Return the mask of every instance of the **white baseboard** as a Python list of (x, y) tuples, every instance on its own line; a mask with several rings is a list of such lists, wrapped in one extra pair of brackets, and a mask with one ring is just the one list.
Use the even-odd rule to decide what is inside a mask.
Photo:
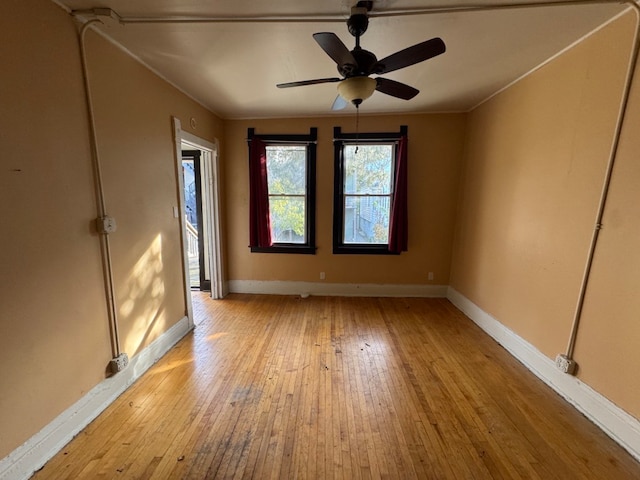
[(129, 365), (118, 374), (104, 380), (56, 418), (41, 431), (0, 461), (0, 480), (13, 480), (28, 479), (105, 409), (135, 381), (183, 337), (190, 331), (188, 319), (184, 317), (137, 355), (130, 359)]
[(577, 378), (563, 373), (555, 367), (555, 362), (542, 353), (530, 344), (454, 289), (449, 286), (447, 297), (451, 302), (537, 376), (575, 407), (632, 455), (636, 459), (640, 462), (640, 421), (617, 406), (605, 397)]
[(270, 294), (275, 295), (305, 295), (330, 296), (390, 297), (446, 297), (448, 286), (444, 285), (405, 285), (383, 284), (356, 284), (313, 282), (271, 281), (231, 280), (228, 284), (230, 293)]
[[(577, 378), (564, 374), (557, 369), (554, 362), (454, 289), (446, 286), (413, 285), (334, 284), (328, 283), (252, 281), (230, 281), (228, 285), (231, 293), (247, 293), (297, 295), (304, 294), (334, 296), (442, 297), (447, 297), (451, 302), (537, 376), (573, 405), (640, 462), (640, 421), (627, 413)], [(95, 418), (190, 330), (188, 319), (184, 317), (138, 355), (132, 358), (128, 367), (117, 375), (103, 381), (24, 444), (0, 461), (0, 480), (27, 479)]]

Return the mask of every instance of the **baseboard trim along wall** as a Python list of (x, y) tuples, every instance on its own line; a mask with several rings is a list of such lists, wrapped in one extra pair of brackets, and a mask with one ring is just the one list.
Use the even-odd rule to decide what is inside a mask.
[(448, 287), (444, 285), (405, 285), (383, 284), (354, 284), (315, 282), (271, 281), (230, 280), (228, 284), (230, 293), (268, 294), (277, 295), (299, 295), (304, 297), (309, 295), (328, 296), (389, 297), (446, 297)]
[(640, 461), (640, 420), (628, 414), (599, 393), (577, 378), (563, 373), (557, 369), (554, 362), (538, 350), (453, 288), (449, 286), (447, 297), (452, 303), (538, 377), (574, 406), (615, 441), (628, 451), (636, 460)]
[[(256, 294), (385, 297), (445, 297), (538, 377), (574, 406), (640, 462), (640, 421), (627, 413), (577, 378), (560, 372), (553, 361), (453, 288), (440, 285), (406, 285), (340, 284), (303, 282), (267, 281), (241, 281), (235, 280), (228, 283), (230, 293), (252, 293)], [(132, 358), (127, 368), (118, 374), (103, 381), (60, 415), (41, 431), (0, 461), (0, 480), (27, 479), (41, 467), (105, 409), (136, 380), (191, 330), (188, 320), (185, 316), (138, 355)]]
[(61, 414), (42, 430), (0, 461), (0, 480), (16, 480), (29, 478), (104, 410), (135, 381), (190, 331), (188, 318), (184, 317), (137, 355), (130, 359), (129, 365), (118, 374), (104, 380)]

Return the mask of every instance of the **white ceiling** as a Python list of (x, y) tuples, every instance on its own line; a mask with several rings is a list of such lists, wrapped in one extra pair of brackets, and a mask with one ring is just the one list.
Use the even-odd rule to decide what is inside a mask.
[[(336, 83), (277, 90), (276, 83), (338, 76), (335, 64), (312, 39), (313, 32), (335, 32), (350, 50), (356, 40), (347, 32), (346, 21), (354, 0), (214, 0), (56, 0), (72, 10), (109, 7), (125, 20), (137, 17), (223, 17), (229, 19), (271, 17), (294, 17), (274, 22), (236, 21), (229, 22), (152, 24), (106, 22), (100, 29), (165, 78), (222, 118), (280, 117), (329, 115), (336, 93)], [(614, 4), (514, 8), (486, 11), (474, 11), (386, 16), (381, 14), (428, 7), (471, 5), (462, 1), (375, 0), (368, 30), (361, 39), (362, 47), (376, 54), (379, 59), (409, 46), (437, 36), (442, 38), (448, 47), (446, 53), (422, 63), (387, 74), (387, 78), (406, 83), (421, 91), (413, 100), (405, 101), (377, 92), (361, 106), (361, 113), (387, 113), (467, 111), (592, 31), (622, 11), (625, 6)], [(476, 0), (474, 5), (493, 6), (505, 3), (498, 0)], [(350, 106), (340, 113), (352, 115), (354, 108)], [(511, 1), (523, 5), (527, 0)], [(331, 17), (313, 21), (322, 15)]]

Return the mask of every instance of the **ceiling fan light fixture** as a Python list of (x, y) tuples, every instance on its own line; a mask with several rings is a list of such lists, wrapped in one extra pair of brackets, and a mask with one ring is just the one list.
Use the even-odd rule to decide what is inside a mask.
[(371, 96), (375, 90), (377, 85), (376, 80), (369, 77), (361, 76), (356, 77), (352, 77), (342, 80), (337, 87), (339, 95), (349, 102), (358, 105)]

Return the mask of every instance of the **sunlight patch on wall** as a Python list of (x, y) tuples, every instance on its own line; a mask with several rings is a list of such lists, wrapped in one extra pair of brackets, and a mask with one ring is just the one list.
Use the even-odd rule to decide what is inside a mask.
[(165, 287), (163, 275), (164, 269), (162, 258), (162, 235), (158, 234), (133, 267), (126, 283), (126, 295), (119, 310), (121, 327), (126, 325), (130, 326), (124, 342), (124, 350), (132, 356), (148, 343), (147, 340), (151, 341), (164, 331), (166, 327), (166, 318), (163, 305), (164, 301)]

